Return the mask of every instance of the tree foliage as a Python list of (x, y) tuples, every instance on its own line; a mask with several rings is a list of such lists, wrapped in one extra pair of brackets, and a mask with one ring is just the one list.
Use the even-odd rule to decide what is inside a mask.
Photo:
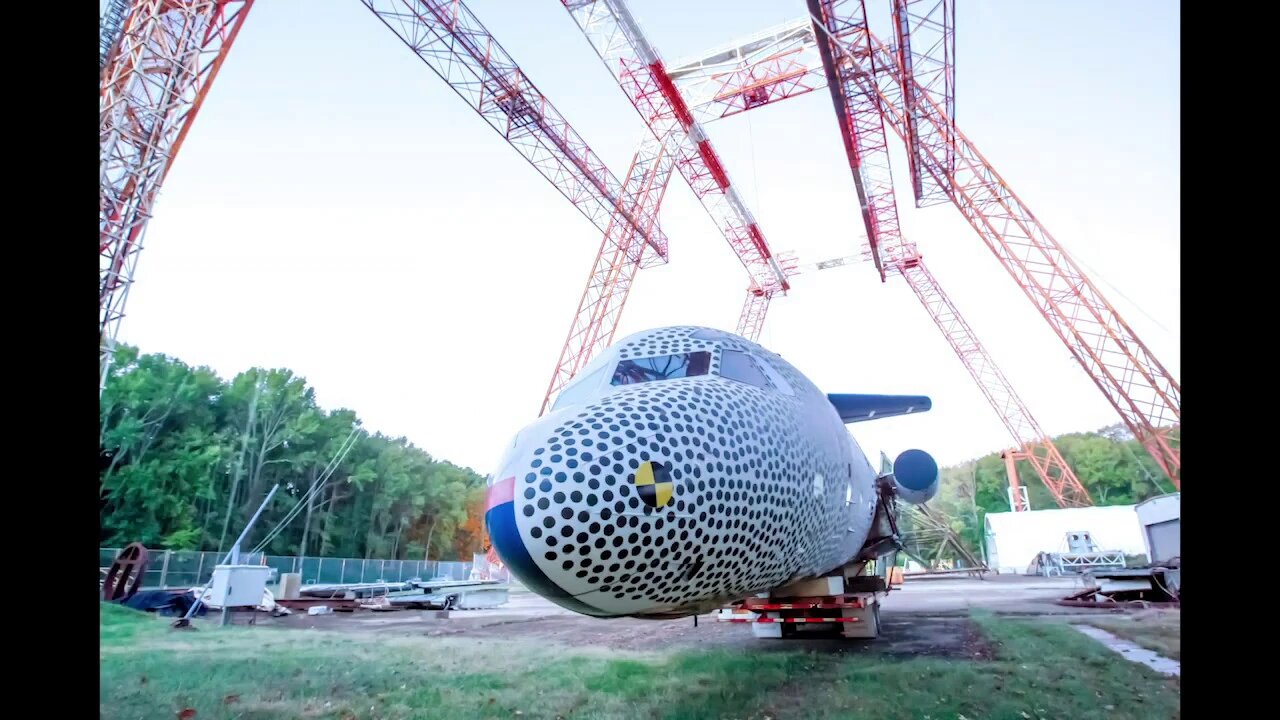
[[(377, 558), (467, 558), (482, 548), (484, 479), (473, 471), (432, 457), (406, 440), (364, 431), (356, 414), (349, 409), (323, 410), (316, 405), (313, 388), (289, 370), (252, 368), (225, 382), (207, 367), (191, 367), (177, 359), (121, 345), (100, 402), (100, 492), (102, 545), (118, 547), (135, 540), (157, 549), (227, 550), (274, 483), (283, 486), (261, 519), (253, 543), (304, 498), (306, 491), (329, 471), (329, 479), (267, 547), (268, 553)], [(1098, 505), (1130, 504), (1172, 490), (1171, 484), (1139, 443), (1120, 424), (1092, 432), (1061, 435), (1053, 441)], [(985, 513), (1009, 511), (1007, 471), (998, 451), (943, 470), (940, 491), (930, 506), (946, 515), (954, 530), (974, 553), (980, 552)], [(1057, 507), (1029, 464), (1021, 461), (1017, 471), (1035, 509)]]
[[(316, 405), (313, 389), (291, 370), (252, 368), (225, 382), (207, 367), (194, 367), (162, 354), (140, 355), (135, 348), (121, 345), (100, 401), (100, 466), (101, 544), (114, 547), (136, 541), (156, 549), (227, 550), (274, 484), (282, 485), (249, 541), (255, 544), (301, 501), (297, 516), (268, 544), (267, 553), (377, 558), (469, 559), (480, 545), (484, 480), (477, 472), (434, 458), (405, 439), (365, 431), (355, 413), (349, 409), (323, 410)], [(302, 502), (309, 487), (328, 474), (328, 479), (308, 502)]]

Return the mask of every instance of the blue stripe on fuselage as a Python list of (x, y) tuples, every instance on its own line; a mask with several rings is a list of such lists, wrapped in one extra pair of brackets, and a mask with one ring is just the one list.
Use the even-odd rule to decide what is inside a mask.
[(567, 609), (590, 616), (605, 616), (602, 612), (578, 600), (552, 581), (537, 565), (529, 553), (517, 526), (515, 514), (515, 503), (508, 501), (489, 509), (485, 517), (491, 540), (500, 557), (514, 575), (529, 589)]

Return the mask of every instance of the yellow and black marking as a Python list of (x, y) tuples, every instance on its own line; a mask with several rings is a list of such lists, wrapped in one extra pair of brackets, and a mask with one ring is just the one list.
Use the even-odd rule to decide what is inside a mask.
[(657, 462), (649, 461), (643, 463), (637, 470), (634, 480), (640, 499), (648, 506), (656, 509), (666, 506), (672, 499), (674, 492), (674, 488), (669, 471), (663, 464)]

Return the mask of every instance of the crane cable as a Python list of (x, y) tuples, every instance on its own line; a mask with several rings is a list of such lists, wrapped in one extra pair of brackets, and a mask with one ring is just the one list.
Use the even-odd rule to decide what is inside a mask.
[(304, 505), (310, 502), (320, 491), (350, 450), (354, 446), (358, 427), (353, 427), (352, 431), (344, 441), (319, 477), (314, 481), (311, 486), (283, 518), (278, 522), (261, 542), (254, 548), (253, 552), (262, 552), (268, 543), (276, 537), (301, 511)]
[(359, 427), (355, 426), (339, 448), (322, 473), (312, 484), (289, 511), (255, 547), (251, 552), (256, 553), (263, 552), (268, 544), (293, 520), (301, 513), (302, 508), (312, 500), (317, 495), (358, 440)]

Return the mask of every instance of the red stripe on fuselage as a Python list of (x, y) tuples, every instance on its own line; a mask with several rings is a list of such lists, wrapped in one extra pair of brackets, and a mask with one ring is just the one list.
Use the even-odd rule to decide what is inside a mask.
[(486, 490), (486, 499), (485, 506), (486, 512), (491, 509), (504, 503), (513, 501), (514, 498), (515, 476), (511, 476), (496, 483), (490, 486)]

